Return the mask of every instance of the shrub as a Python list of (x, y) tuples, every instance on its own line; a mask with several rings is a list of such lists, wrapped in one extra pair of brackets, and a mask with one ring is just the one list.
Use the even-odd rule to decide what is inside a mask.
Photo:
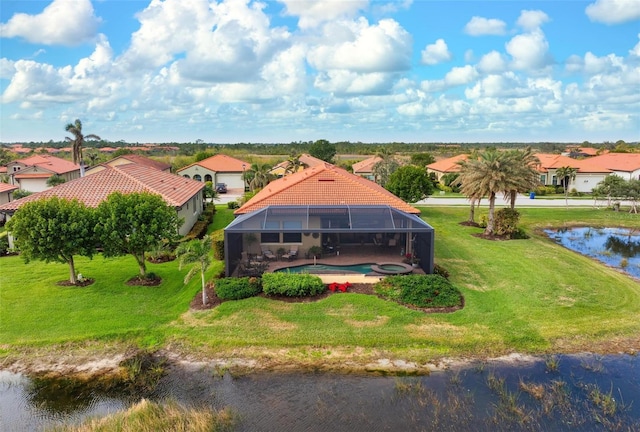
[(198, 220), (194, 225), (190, 231), (181, 241), (190, 241), (196, 239), (202, 239), (206, 234), (208, 228), (209, 222), (205, 220)]
[(254, 296), (258, 294), (262, 291), (261, 282), (259, 278), (253, 277), (244, 277), (240, 278), (225, 278), (217, 280), (215, 284), (215, 292), (218, 297), (223, 300), (238, 300)]
[(225, 230), (221, 229), (216, 231), (211, 235), (213, 243), (212, 245), (213, 249), (214, 258), (218, 260), (224, 260), (225, 256), (224, 251), (224, 231)]
[(238, 209), (239, 207), (239, 205), (237, 201), (231, 201), (227, 203), (228, 210), (229, 209)]
[(267, 273), (262, 276), (263, 290), (266, 295), (282, 295), (292, 297), (296, 297), (311, 296), (319, 294), (325, 291), (326, 287), (318, 276), (307, 274), (275, 273)]
[(514, 209), (508, 208), (504, 208), (499, 210), (495, 213), (495, 230), (496, 234), (501, 235), (505, 235), (511, 237), (512, 234), (516, 233), (518, 229), (517, 224), (519, 221), (520, 215), (518, 211)]
[(9, 251), (9, 243), (7, 233), (5, 230), (4, 232), (0, 232), (0, 255), (6, 255)]
[(447, 270), (443, 267), (438, 264), (434, 264), (433, 273), (441, 276), (445, 278), (446, 279), (448, 279), (450, 275), (449, 271)]
[(373, 287), (377, 294), (388, 299), (419, 307), (427, 308), (432, 307), (451, 307), (460, 305), (462, 299), (460, 291), (442, 276), (436, 274), (425, 275), (388, 276)]

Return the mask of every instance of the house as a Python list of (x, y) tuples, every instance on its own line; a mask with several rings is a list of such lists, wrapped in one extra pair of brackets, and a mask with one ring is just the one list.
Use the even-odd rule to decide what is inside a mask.
[(556, 186), (562, 185), (563, 179), (557, 177), (557, 170), (562, 167), (576, 168), (576, 178), (570, 181), (569, 185), (570, 189), (574, 189), (578, 192), (589, 193), (609, 175), (615, 174), (626, 180), (635, 179), (640, 179), (640, 153), (606, 153), (583, 159), (576, 159), (561, 155), (539, 153), (535, 155), (540, 160), (540, 164), (537, 168), (541, 175), (540, 180), (543, 185)]
[(225, 183), (228, 189), (236, 189), (236, 192), (244, 192), (246, 184), (244, 178), (244, 172), (250, 168), (251, 164), (224, 154), (218, 154), (175, 171), (178, 175), (198, 181), (203, 182), (211, 181), (214, 185), (218, 183)]
[(115, 166), (134, 163), (150, 167), (164, 172), (171, 173), (171, 165), (166, 163), (155, 160), (141, 155), (133, 154), (126, 155), (123, 155), (112, 159), (102, 164), (90, 168), (86, 170), (86, 176), (102, 170), (106, 165), (111, 166)]
[[(325, 163), (325, 161), (314, 157), (308, 154), (301, 154), (298, 158), (302, 165), (299, 167), (298, 171), (308, 168), (314, 167)], [(272, 168), (269, 172), (271, 174), (278, 178), (285, 176), (288, 172), (288, 161), (283, 161)]]
[(434, 173), (439, 182), (443, 176), (447, 174), (454, 173), (458, 173), (460, 170), (460, 162), (467, 160), (469, 155), (465, 154), (461, 154), (452, 157), (440, 160), (426, 166), (428, 174)]
[[(12, 195), (13, 191), (17, 190), (19, 188), (17, 186), (4, 183), (0, 182), (0, 205), (10, 202), (12, 199)], [(5, 215), (0, 213), (0, 223), (4, 223), (5, 219)]]
[(183, 222), (179, 229), (179, 234), (184, 235), (189, 232), (202, 212), (204, 199), (203, 193), (204, 183), (195, 181), (140, 164), (124, 164), (115, 166), (106, 165), (102, 170), (91, 175), (76, 179), (14, 201), (0, 205), (0, 212), (9, 217), (24, 204), (35, 200), (54, 196), (71, 200), (76, 199), (90, 207), (96, 207), (113, 192), (129, 193), (138, 192), (147, 192), (159, 195), (171, 206), (175, 208), (178, 216)]
[(376, 164), (382, 161), (382, 158), (378, 156), (373, 156), (358, 162), (352, 165), (353, 173), (360, 176), (372, 181), (376, 181), (375, 174), (373, 173), (373, 169)]
[(50, 188), (47, 184), (48, 179), (54, 175), (58, 175), (65, 179), (66, 182), (80, 177), (80, 165), (76, 164), (64, 159), (49, 155), (35, 155), (22, 159), (15, 160), (7, 164), (7, 173), (10, 178), (10, 183), (19, 187), (20, 189), (31, 192), (40, 192)]
[(328, 163), (324, 163), (271, 182), (235, 212), (236, 219), (225, 228), (225, 269), (227, 274), (231, 275), (244, 254), (260, 251), (265, 248), (275, 251), (281, 248), (288, 250), (296, 248), (302, 256), (314, 246), (329, 254), (349, 250), (351, 254), (357, 254), (366, 248), (382, 248), (393, 251), (393, 255), (399, 257), (405, 253), (412, 253), (420, 258), (420, 265), (425, 272), (432, 273), (434, 262), (434, 229), (419, 218), (420, 211), (371, 181)]

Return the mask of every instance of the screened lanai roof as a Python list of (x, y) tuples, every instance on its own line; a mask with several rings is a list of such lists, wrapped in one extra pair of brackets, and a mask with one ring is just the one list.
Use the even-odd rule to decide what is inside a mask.
[(239, 216), (224, 230), (228, 232), (330, 232), (348, 231), (353, 232), (392, 232), (397, 231), (424, 232), (433, 231), (433, 228), (416, 215), (405, 213), (387, 205), (312, 205), (284, 206), (268, 206), (251, 213)]

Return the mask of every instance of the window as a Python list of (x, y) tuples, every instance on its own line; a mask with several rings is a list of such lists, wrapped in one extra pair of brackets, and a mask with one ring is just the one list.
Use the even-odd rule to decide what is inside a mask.
[(190, 176), (186, 174), (184, 174), (183, 177), (189, 179), (190, 179)]
[(206, 174), (205, 177), (205, 182), (212, 182), (212, 176), (210, 174)]
[(546, 175), (542, 175), (541, 174), (540, 179), (541, 184), (545, 185), (546, 183)]
[[(262, 232), (261, 235), (261, 243), (280, 243), (280, 232)], [(278, 221), (266, 221), (264, 228), (266, 230), (280, 230), (280, 225)]]
[(195, 174), (193, 177), (193, 179), (197, 181), (201, 181), (202, 179), (202, 178), (199, 174)]
[(557, 177), (554, 175), (552, 178), (552, 184), (553, 186), (557, 186)]
[(299, 221), (284, 221), (283, 226), (284, 230), (300, 230), (297, 232), (283, 232), (283, 243), (302, 243), (302, 233), (301, 235), (302, 223)]

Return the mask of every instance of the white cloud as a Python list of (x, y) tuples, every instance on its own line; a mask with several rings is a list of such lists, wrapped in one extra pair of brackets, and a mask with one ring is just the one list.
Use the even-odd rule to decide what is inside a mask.
[(421, 60), (422, 64), (433, 65), (451, 60), (452, 55), (448, 49), (446, 42), (442, 39), (438, 39), (434, 44), (427, 45), (422, 52)]
[(96, 35), (101, 20), (95, 16), (92, 4), (89, 0), (55, 0), (38, 15), (29, 15), (22, 13), (15, 14), (6, 24), (0, 24), (0, 32), (3, 37), (20, 37), (31, 43), (50, 45), (63, 45), (74, 46), (92, 40)]
[(14, 64), (14, 63), (15, 62), (5, 58), (0, 58), (0, 79), (11, 79), (15, 73), (16, 71)]
[(297, 0), (278, 0), (285, 5), (285, 15), (294, 16), (299, 16), (299, 27), (304, 29), (316, 27), (323, 23), (345, 18), (353, 18), (360, 10), (364, 10), (368, 5), (368, 0), (351, 0), (347, 1), (341, 0), (307, 0), (303, 1)]
[(475, 16), (465, 25), (464, 32), (472, 36), (491, 35), (502, 35), (506, 33), (506, 24), (504, 21), (497, 19), (491, 19)]
[(315, 87), (325, 92), (334, 93), (341, 95), (350, 94), (383, 94), (388, 92), (392, 86), (391, 75), (382, 73), (360, 73), (344, 70), (330, 70), (330, 71), (319, 73), (316, 78), (314, 84)]
[(607, 24), (617, 24), (640, 19), (640, 1), (636, 0), (596, 0), (596, 2), (591, 4), (586, 7), (585, 12), (591, 21), (600, 22)]
[(525, 30), (530, 31), (537, 29), (550, 20), (546, 13), (538, 10), (523, 10), (520, 15), (516, 23)]
[(341, 69), (367, 73), (400, 71), (409, 69), (411, 58), (411, 37), (396, 21), (388, 19), (382, 20), (376, 25), (369, 25), (366, 19), (362, 18), (355, 22), (347, 22), (332, 24), (330, 34), (334, 34), (334, 41), (328, 37), (317, 41), (317, 45), (309, 49), (308, 60), (311, 65), (319, 70), (328, 70)]
[(502, 54), (496, 51), (492, 51), (482, 57), (477, 65), (477, 68), (480, 72), (489, 74), (503, 72), (506, 68), (506, 62)]
[(455, 67), (450, 71), (446, 74), (444, 80), (447, 86), (455, 86), (464, 85), (474, 81), (478, 76), (478, 74), (474, 67), (469, 65), (466, 65), (462, 67)]
[(506, 45), (506, 50), (513, 57), (512, 65), (515, 69), (531, 71), (541, 69), (549, 65), (551, 61), (548, 51), (548, 43), (541, 30), (535, 30), (529, 33), (514, 36)]
[[(629, 52), (632, 56), (639, 57), (640, 57), (640, 40)], [(640, 34), (638, 34), (638, 38), (640, 39)]]

